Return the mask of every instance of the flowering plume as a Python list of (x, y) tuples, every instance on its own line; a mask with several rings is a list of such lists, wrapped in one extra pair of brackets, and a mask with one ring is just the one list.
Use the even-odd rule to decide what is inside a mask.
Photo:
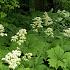
[(21, 62), (20, 55), (21, 57), (21, 52), (18, 48), (17, 50), (12, 50), (14, 51), (10, 52), (6, 55), (4, 56), (6, 57), (1, 59), (4, 61), (4, 62), (9, 64), (9, 68), (14, 70), (19, 64), (20, 66), (20, 60)]
[(31, 60), (32, 53), (26, 53), (23, 57), (24, 62), (25, 61), (29, 61), (30, 58)]
[(4, 25), (0, 24), (0, 36), (7, 36), (7, 34), (3, 32), (5, 31), (3, 26)]
[(33, 19), (34, 22), (33, 23), (35, 24), (31, 24), (32, 27), (34, 31), (38, 32), (38, 29), (43, 27), (42, 24), (43, 23), (41, 17), (37, 17)]
[(20, 45), (25, 42), (23, 41), (26, 41), (26, 36), (25, 35), (27, 34), (26, 29), (20, 29), (19, 32), (15, 33), (17, 34), (11, 37), (11, 41), (18, 43), (18, 45)]
[(43, 19), (45, 24), (43, 25), (47, 26), (53, 24), (53, 21), (52, 20), (48, 15), (46, 11), (43, 16)]
[(66, 18), (66, 17), (70, 17), (70, 13), (68, 11), (62, 10), (63, 11), (58, 10), (57, 13)]
[(67, 37), (70, 37), (70, 28), (62, 30), (64, 31), (63, 35)]
[(54, 37), (53, 30), (52, 28), (48, 28), (44, 31), (47, 36), (49, 36)]

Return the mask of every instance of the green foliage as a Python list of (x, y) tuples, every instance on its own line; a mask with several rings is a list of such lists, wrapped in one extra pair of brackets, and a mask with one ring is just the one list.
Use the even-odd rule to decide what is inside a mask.
[[(34, 34), (29, 32), (27, 36), (27, 40), (23, 48), (24, 51), (28, 52), (32, 51), (31, 52), (35, 55), (41, 56), (39, 55), (43, 56), (40, 54), (45, 54), (42, 52), (47, 49), (49, 45), (50, 44), (46, 43), (46, 41), (40, 36), (36, 33), (34, 33)], [(26, 47), (27, 50), (25, 50)], [(38, 52), (39, 54), (37, 54)]]
[(13, 14), (9, 13), (7, 16), (7, 18), (5, 20), (6, 22), (14, 25), (19, 28), (24, 28), (28, 30), (30, 30), (31, 17), (32, 16), (23, 15), (19, 13), (11, 13)]
[(17, 7), (19, 7), (19, 3), (18, 0), (10, 0), (12, 1), (8, 0), (0, 0), (0, 24), (6, 24), (7, 22), (3, 19), (6, 19), (7, 14), (9, 13), (11, 9), (13, 9)]
[(51, 68), (52, 67), (56, 68), (56, 70), (57, 70), (60, 65), (63, 69), (64, 70), (69, 70), (70, 68), (70, 59), (69, 55), (70, 57), (70, 52), (65, 52), (64, 54), (64, 50), (60, 47), (59, 46), (52, 48), (49, 50), (47, 52), (49, 59), (48, 60)]
[(3, 18), (7, 16), (5, 13), (1, 12), (0, 13), (0, 18)]
[[(11, 9), (16, 9), (14, 8), (19, 7), (19, 3), (18, 0), (0, 0), (0, 24), (3, 24), (5, 28), (5, 32), (9, 35), (6, 37), (0, 37), (0, 70), (9, 70), (9, 69), (7, 64), (3, 64), (1, 60), (7, 53), (17, 48), (19, 46), (15, 43), (12, 43), (11, 41), (11, 37), (17, 33), (19, 29), (24, 28), (27, 30), (26, 41), (27, 42), (25, 42), (20, 46), (19, 47), (22, 52), (21, 59), (25, 53), (31, 53), (33, 54), (30, 60), (28, 61), (24, 61), (22, 58), (21, 63), (15, 70), (56, 70), (54, 69), (58, 70), (59, 66), (60, 67), (64, 70), (70, 70), (70, 46), (69, 48), (70, 44), (70, 38), (65, 37), (62, 35), (63, 29), (69, 28), (70, 26), (70, 16), (68, 16), (68, 12), (70, 15), (70, 12), (65, 11), (64, 13), (69, 17), (65, 17), (63, 13), (56, 13), (48, 12), (48, 15), (52, 18), (53, 24), (46, 27), (46, 25), (45, 27), (43, 22), (42, 24), (44, 27), (43, 30), (40, 30), (39, 33), (33, 32), (31, 27), (32, 21), (33, 18), (39, 16), (42, 18), (43, 12), (37, 11), (35, 11), (35, 10), (30, 13), (27, 14), (27, 15), (16, 12), (14, 14), (14, 10)], [(47, 28), (49, 28), (47, 27), (53, 28), (54, 38), (49, 37), (45, 35), (43, 31)], [(69, 1), (64, 0), (64, 2), (61, 0), (60, 1), (59, 5), (63, 7), (61, 8), (68, 9), (67, 5), (68, 6), (69, 5)], [(32, 7), (31, 6), (30, 4), (30, 6), (31, 8), (35, 9), (34, 6), (34, 4), (32, 4)], [(45, 3), (48, 1), (44, 0)], [(58, 3), (59, 0), (56, 2)], [(65, 7), (63, 6), (66, 5)], [(68, 4), (66, 4), (67, 2)], [(43, 19), (41, 20), (43, 21)]]
[(70, 8), (69, 4), (70, 6), (70, 1), (68, 0), (53, 0), (53, 2), (56, 7), (54, 8), (58, 9), (62, 9), (63, 10), (64, 9), (68, 11), (70, 11), (69, 8)]
[(12, 0), (10, 1), (6, 0), (2, 1), (4, 0), (0, 0), (0, 4), (2, 12), (3, 11), (5, 11), (9, 9), (14, 9), (15, 7), (19, 7), (19, 5), (18, 4), (20, 3), (16, 0)]
[(51, 59), (48, 59), (50, 66), (56, 68), (56, 70), (59, 66), (63, 67), (63, 61), (62, 61), (64, 53), (64, 50), (62, 49), (58, 46), (54, 48), (51, 48), (51, 49), (47, 51), (48, 57)]
[(64, 69), (69, 70), (70, 70), (70, 52), (66, 52), (64, 55), (64, 59), (65, 57), (64, 62)]

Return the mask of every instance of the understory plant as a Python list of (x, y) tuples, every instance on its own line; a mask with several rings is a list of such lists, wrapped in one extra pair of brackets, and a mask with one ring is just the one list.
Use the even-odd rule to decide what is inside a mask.
[(55, 46), (57, 47), (51, 48), (51, 49), (47, 51), (48, 56), (48, 60), (50, 67), (53, 67), (57, 70), (60, 65), (62, 69), (63, 67), (63, 70), (69, 70), (70, 68), (69, 66), (70, 62), (70, 56), (69, 58), (70, 52), (64, 52), (64, 50), (59, 46)]
[[(1, 54), (0, 59), (2, 59), (1, 64), (2, 65), (6, 66), (6, 68), (1, 70), (7, 70), (11, 69), (16, 70), (24, 70), (22, 69), (27, 70), (58, 70), (60, 66), (63, 70), (70, 70), (70, 48), (69, 50), (70, 40), (70, 12), (63, 10), (59, 10), (55, 13), (48, 12), (44, 12), (44, 13), (42, 16), (38, 16), (33, 19), (32, 18), (32, 23), (29, 23), (31, 28), (30, 29), (32, 30), (28, 30), (26, 29), (28, 25), (25, 27), (17, 27), (16, 23), (10, 24), (7, 25), (6, 23), (4, 26), (4, 22), (3, 24), (0, 24), (0, 36), (2, 40), (1, 43), (4, 39), (6, 41), (2, 43), (4, 44), (0, 44), (0, 48), (1, 52), (0, 52)], [(6, 14), (1, 12), (2, 18), (5, 18)], [(7, 43), (6, 45), (7, 38), (8, 39), (9, 39)], [(5, 29), (4, 28), (4, 27), (6, 25)], [(67, 48), (68, 46), (68, 50)], [(2, 64), (3, 63), (5, 64)]]

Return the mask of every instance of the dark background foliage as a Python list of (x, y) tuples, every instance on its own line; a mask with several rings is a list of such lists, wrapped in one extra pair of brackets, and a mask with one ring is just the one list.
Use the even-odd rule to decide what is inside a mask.
[(70, 7), (70, 1), (68, 0), (20, 0), (20, 8), (25, 11), (33, 11), (38, 10), (43, 11), (47, 11), (51, 10), (52, 7), (54, 10), (55, 11), (59, 9), (65, 9), (69, 11), (70, 11), (69, 9)]

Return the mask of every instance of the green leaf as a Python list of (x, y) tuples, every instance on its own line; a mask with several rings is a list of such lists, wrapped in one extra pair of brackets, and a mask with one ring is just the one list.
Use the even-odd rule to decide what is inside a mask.
[(0, 12), (1, 19), (2, 18), (3, 18), (7, 16), (8, 15), (3, 12)]
[(62, 59), (63, 53), (64, 55), (64, 50), (58, 46), (54, 48), (51, 48), (51, 49), (47, 51), (48, 55), (49, 58), (56, 59), (57, 58), (58, 59)]
[(63, 67), (63, 60), (64, 50), (58, 46), (57, 47), (51, 48), (51, 49), (47, 51), (48, 57), (51, 59), (48, 59), (50, 66), (56, 68), (56, 70), (59, 66)]
[(70, 70), (70, 52), (66, 52), (64, 55), (64, 60), (63, 58), (64, 64), (64, 68)]
[(42, 65), (37, 65), (35, 68), (35, 70), (47, 70), (47, 67), (45, 65), (41, 64)]

